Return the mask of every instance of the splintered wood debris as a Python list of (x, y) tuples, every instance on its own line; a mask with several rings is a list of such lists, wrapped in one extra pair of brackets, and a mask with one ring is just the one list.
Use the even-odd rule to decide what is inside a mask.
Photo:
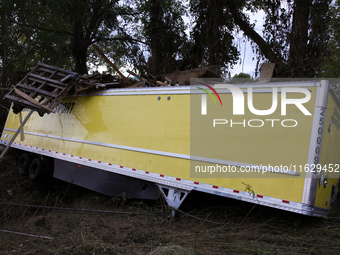
[(75, 72), (69, 71), (61, 68), (40, 63), (30, 72), (26, 75), (24, 79), (14, 86), (9, 93), (5, 95), (4, 99), (14, 103), (13, 109), (14, 113), (19, 113), (22, 109), (27, 108), (38, 112), (41, 116), (47, 113), (51, 113), (56, 106), (58, 106), (63, 98), (69, 95), (75, 95), (89, 91), (98, 89), (121, 88), (148, 87), (175, 86), (190, 85), (190, 78), (199, 78), (203, 77), (212, 78), (218, 77), (218, 66), (211, 66), (203, 68), (181, 71), (177, 70), (173, 73), (156, 76), (148, 72), (147, 77), (143, 77), (129, 70), (127, 72), (129, 76), (127, 77), (119, 71), (119, 70), (94, 43), (93, 46), (98, 53), (119, 75), (114, 75), (96, 72), (90, 75), (81, 75)]
[(81, 76), (77, 73), (53, 66), (47, 65), (39, 62), (38, 65), (30, 72), (5, 95), (4, 99), (13, 103), (13, 109), (14, 113), (19, 113), (22, 109), (27, 108), (36, 111), (41, 115), (52, 112), (62, 99), (67, 96), (75, 84)]
[(190, 78), (215, 78), (219, 77), (217, 73), (218, 70), (216, 66), (207, 67), (183, 71), (178, 71), (174, 73), (156, 76), (150, 75), (150, 78), (144, 78), (129, 70), (126, 72), (133, 77), (128, 77), (114, 76), (110, 74), (96, 72), (90, 75), (86, 75), (82, 76), (75, 86), (74, 90), (76, 94), (82, 92), (89, 90), (96, 89), (122, 88), (145, 87), (154, 87), (173, 86), (177, 86), (190, 85)]

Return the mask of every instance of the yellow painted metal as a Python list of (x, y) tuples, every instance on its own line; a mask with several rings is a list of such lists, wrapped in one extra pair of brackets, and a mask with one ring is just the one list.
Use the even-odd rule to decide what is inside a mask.
[[(202, 135), (211, 129), (207, 126), (202, 125), (200, 137), (196, 142), (195, 146), (214, 146), (214, 154), (199, 155), (201, 150), (195, 150), (199, 156), (205, 157), (259, 165), (288, 166), (294, 170), (294, 165), (301, 177), (289, 177), (274, 173), (259, 173), (251, 178), (194, 178), (190, 177), (190, 160), (163, 155), (113, 148), (74, 141), (72, 139), (82, 140), (92, 142), (117, 145), (177, 154), (190, 155), (190, 118), (200, 118), (200, 106), (193, 109), (190, 100), (196, 100), (199, 106), (201, 95), (194, 96), (187, 94), (170, 94), (80, 96), (65, 98), (64, 104), (71, 106), (70, 110), (61, 109), (57, 112), (41, 117), (34, 113), (25, 126), (23, 131), (65, 138), (61, 139), (25, 134), (25, 141), (21, 142), (18, 136), (16, 142), (73, 155), (175, 177), (218, 186), (238, 190), (245, 190), (248, 184), (252, 191), (257, 194), (301, 203), (304, 185), (304, 171), (299, 172), (299, 166), (306, 164), (308, 155), (313, 116), (305, 116), (294, 105), (288, 105), (287, 110), (289, 116), (282, 116), (279, 110), (269, 116), (255, 116), (246, 109), (245, 116), (232, 116), (232, 112), (227, 112), (215, 106), (212, 102), (208, 100), (209, 118), (217, 118), (234, 119), (238, 121), (253, 119), (296, 119), (299, 124), (295, 127), (289, 128), (280, 126), (280, 122), (275, 122), (276, 127), (271, 127), (270, 122), (260, 128), (228, 128), (222, 125), (216, 128), (215, 135)], [(254, 103), (257, 109), (269, 109), (272, 101), (272, 93), (259, 93), (254, 95)], [(17, 130), (19, 126), (19, 117), (10, 112), (5, 128)], [(311, 86), (312, 99), (304, 105), (312, 114), (314, 109), (316, 88)], [(232, 94), (221, 94), (222, 101), (228, 107), (232, 108)], [(290, 98), (300, 96), (291, 94)], [(206, 163), (198, 162), (201, 166)]]
[[(97, 96), (68, 98), (62, 103), (75, 104), (70, 114), (61, 112), (40, 117), (35, 112), (24, 127), (25, 132), (30, 132), (66, 138), (109, 144), (128, 146), (143, 149), (149, 149), (164, 152), (178, 153), (188, 155), (190, 154), (190, 126), (189, 97), (185, 95), (138, 95), (134, 96)], [(179, 175), (183, 178), (189, 178), (189, 172), (183, 176), (183, 169), (189, 169), (187, 160), (131, 151), (57, 139), (47, 138), (26, 134), (25, 144), (73, 155), (149, 171), (166, 174), (173, 176)], [(12, 129), (17, 129), (18, 117), (11, 112), (5, 128)], [(15, 142), (21, 142), (17, 138)]]
[[(334, 186), (333, 195), (336, 196), (338, 187), (338, 183), (340, 170), (339, 166), (340, 164), (340, 129), (339, 125), (340, 121), (340, 110), (333, 97), (329, 94), (328, 98), (327, 111), (325, 120), (325, 124), (322, 147), (321, 153), (320, 164), (322, 170), (319, 177), (317, 185), (316, 195), (315, 202), (315, 206), (327, 209), (329, 209), (331, 204), (331, 195), (333, 184)], [(324, 185), (325, 178), (320, 182), (321, 177), (326, 178), (327, 184), (328, 185)]]
[[(251, 187), (252, 191), (256, 194), (278, 198), (296, 202), (301, 202), (303, 193), (305, 172), (300, 170), (307, 162), (313, 118), (312, 116), (306, 116), (298, 109), (292, 105), (288, 105), (287, 110), (289, 116), (281, 116), (280, 107), (273, 114), (266, 116), (256, 116), (250, 112), (245, 107), (245, 115), (239, 116), (233, 115), (232, 111), (227, 112), (222, 108), (214, 107), (212, 100), (207, 100), (208, 107), (207, 121), (202, 123), (198, 131), (199, 139), (190, 142), (193, 149), (195, 147), (195, 153), (202, 157), (222, 159), (232, 161), (258, 165), (285, 166), (292, 170), (296, 169), (301, 175), (298, 177), (273, 173), (262, 173), (242, 175), (246, 178), (234, 178), (198, 179), (197, 181), (238, 190), (246, 190), (247, 187)], [(258, 93), (254, 95), (254, 104), (257, 109), (270, 109), (272, 102), (272, 93)], [(239, 124), (232, 128), (229, 123), (225, 125), (218, 125), (211, 134), (211, 127), (213, 119), (221, 119), (221, 117), (226, 119), (230, 122), (231, 119), (236, 122), (241, 123), (246, 120), (245, 128)], [(304, 105), (312, 114), (314, 110), (316, 87), (311, 88), (312, 99)], [(221, 96), (223, 104), (227, 104), (227, 109), (232, 109), (233, 100), (231, 94), (225, 94)], [(295, 119), (299, 124), (295, 127), (282, 127), (280, 122), (285, 119)], [(249, 127), (247, 122), (252, 119), (261, 119), (266, 123), (261, 127)], [(200, 119), (200, 109), (191, 109), (191, 113), (192, 119)], [(273, 128), (270, 122), (266, 122), (265, 119), (275, 119), (281, 121), (276, 121)], [(301, 97), (301, 95), (289, 94), (289, 98), (296, 98)], [(212, 147), (209, 155), (209, 149), (205, 149), (208, 144)], [(206, 164), (197, 162), (198, 165), (210, 165)], [(278, 105), (282, 104), (279, 96)], [(198, 96), (196, 100), (201, 101)], [(260, 125), (254, 122), (253, 125)], [(247, 178), (248, 175), (253, 178)], [(191, 100), (195, 100), (192, 96)]]

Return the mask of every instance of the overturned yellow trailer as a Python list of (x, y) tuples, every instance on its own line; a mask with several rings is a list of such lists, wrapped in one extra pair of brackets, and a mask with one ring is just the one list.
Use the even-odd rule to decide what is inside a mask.
[[(24, 152), (20, 162), (30, 171), (30, 177), (37, 179), (44, 171), (45, 161), (53, 160), (54, 177), (112, 196), (123, 195), (136, 198), (157, 199), (160, 191), (170, 206), (177, 209), (190, 191), (198, 191), (236, 199), (311, 216), (326, 216), (334, 202), (338, 187), (340, 156), (340, 103), (327, 81), (290, 82), (231, 84), (214, 84), (198, 81), (191, 86), (97, 90), (74, 97), (68, 97), (50, 114), (40, 117), (36, 112), (30, 117), (24, 127), (24, 141), (19, 135), (11, 146)], [(1, 144), (6, 145), (20, 126), (19, 116), (10, 111), (1, 138)], [(28, 111), (23, 110), (23, 116), (27, 115)]]

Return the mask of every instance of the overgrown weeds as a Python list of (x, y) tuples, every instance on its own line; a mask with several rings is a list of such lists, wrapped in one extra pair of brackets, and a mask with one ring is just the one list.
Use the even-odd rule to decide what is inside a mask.
[[(169, 221), (165, 205), (161, 200), (155, 202), (129, 199), (125, 197), (108, 197), (67, 183), (56, 181), (49, 187), (37, 187), (24, 176), (18, 176), (15, 165), (16, 155), (10, 152), (5, 164), (0, 164), (0, 199), (7, 202), (33, 205), (121, 212), (127, 212), (132, 214), (122, 214), (60, 210), (0, 204), (0, 230), (7, 230), (39, 236), (35, 237), (10, 233), (0, 232), (0, 254), (156, 254), (200, 255), (209, 254), (338, 254), (340, 246), (340, 209), (335, 209), (329, 219), (313, 218), (259, 206), (228, 199), (215, 197), (199, 193), (190, 194), (192, 203), (186, 201), (182, 210), (203, 219), (223, 223), (219, 224), (199, 220), (184, 214), (174, 222)], [(54, 238), (53, 240), (41, 238), (41, 236)]]

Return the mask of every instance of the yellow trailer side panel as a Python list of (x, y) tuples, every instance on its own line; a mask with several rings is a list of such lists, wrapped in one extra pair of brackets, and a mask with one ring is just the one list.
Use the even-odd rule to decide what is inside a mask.
[[(270, 124), (260, 128), (251, 128), (247, 127), (234, 129), (221, 126), (213, 136), (205, 135), (205, 126), (201, 127), (200, 141), (193, 146), (202, 146), (209, 144), (219, 149), (217, 154), (203, 155), (205, 157), (259, 165), (287, 166), (300, 172), (300, 177), (288, 176), (282, 177), (279, 173), (257, 173), (254, 178), (227, 178), (191, 178), (190, 173), (190, 114), (199, 115), (200, 108), (190, 110), (190, 100), (200, 100), (200, 95), (193, 97), (188, 94), (172, 94), (135, 95), (113, 95), (71, 97), (66, 99), (64, 103), (74, 106), (70, 113), (66, 110), (40, 117), (36, 114), (32, 116), (24, 127), (26, 140), (21, 143), (19, 135), (15, 142), (58, 152), (143, 170), (193, 181), (239, 190), (246, 190), (245, 184), (249, 184), (254, 193), (297, 202), (301, 202), (304, 185), (304, 171), (299, 171), (299, 167), (307, 162), (312, 117), (302, 115), (300, 111), (292, 105), (288, 105), (289, 118), (298, 120), (298, 126), (290, 128), (284, 127), (273, 128)], [(269, 109), (272, 98), (272, 93), (259, 93), (254, 96), (254, 104), (259, 109)], [(19, 125), (19, 117), (10, 112), (5, 132), (13, 134)], [(209, 104), (209, 109), (214, 109), (211, 117), (224, 115), (226, 119), (231, 119), (231, 114)], [(312, 98), (305, 106), (312, 114), (315, 102), (315, 87), (310, 87)], [(279, 111), (260, 119), (278, 119), (282, 121), (285, 117)], [(221, 97), (226, 106), (232, 102), (231, 94), (222, 94)], [(235, 121), (254, 119), (251, 113), (247, 110), (244, 117), (235, 119)], [(199, 151), (195, 150), (196, 156), (202, 156)], [(202, 165), (207, 163), (198, 162)]]

